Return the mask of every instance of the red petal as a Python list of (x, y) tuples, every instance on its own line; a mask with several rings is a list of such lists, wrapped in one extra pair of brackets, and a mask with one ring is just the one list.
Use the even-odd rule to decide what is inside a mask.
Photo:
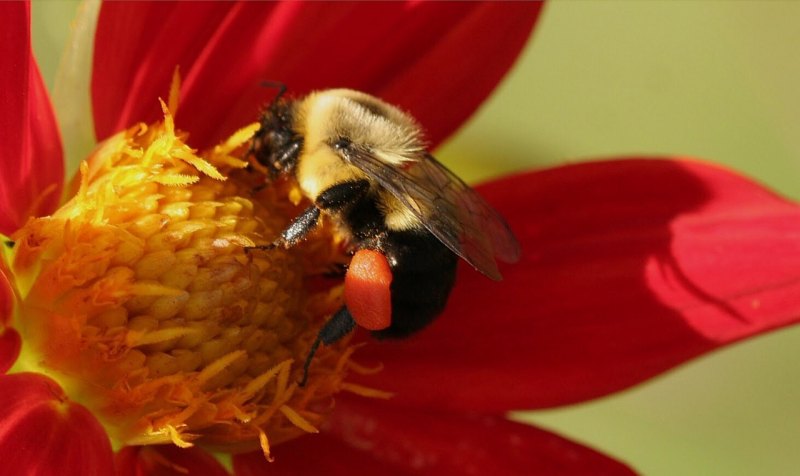
[(512, 475), (559, 474), (629, 475), (634, 473), (624, 465), (593, 450), (546, 431), (493, 416), (465, 416), (401, 408), (384, 401), (365, 399), (337, 399), (328, 434), (308, 436), (274, 448), (275, 463), (270, 464), (263, 461), (263, 456), (255, 454), (234, 458), (236, 476), (247, 476), (259, 474), (292, 475), (320, 474), (349, 476), (354, 474), (421, 475), (439, 476), (473, 474)]
[[(5, 264), (0, 257), (0, 374), (3, 374), (9, 370), (16, 360), (19, 355), (21, 348), (21, 336), (13, 329), (8, 326), (12, 317), (13, 308), (15, 297), (12, 286), (7, 276), (9, 272)], [(0, 247), (5, 245), (0, 243)]]
[(0, 419), (0, 462), (3, 474), (17, 474), (29, 476), (49, 476), (57, 474), (65, 476), (102, 475), (113, 475), (113, 456), (109, 441), (101, 425), (86, 408), (68, 400), (57, 383), (42, 375), (26, 373), (0, 376), (0, 408), (2, 412)]
[(63, 180), (62, 148), (58, 131), (45, 87), (32, 54), (30, 40), (30, 8), (27, 2), (1, 2), (0, 7), (0, 110), (0, 131), (0, 168), (4, 171), (0, 176), (0, 233), (9, 234), (21, 226), (29, 216), (48, 215), (57, 205)]
[(0, 326), (0, 374), (3, 374), (9, 370), (15, 362), (21, 350), (21, 337), (14, 329)]
[(464, 266), (447, 311), (429, 329), (406, 341), (373, 343), (357, 353), (365, 364), (372, 359), (384, 362), (386, 370), (369, 378), (368, 385), (397, 393), (397, 402), (488, 411), (547, 407), (581, 401), (625, 389), (712, 349), (797, 321), (800, 313), (800, 209), (750, 181), (718, 167), (691, 161), (622, 160), (574, 165), (509, 178), (482, 186), (481, 191), (508, 219), (523, 245), (523, 261), (501, 268), (506, 281), (495, 284)]
[[(0, 257), (0, 375), (9, 370), (16, 360), (19, 355), (21, 348), (21, 336), (14, 330), (7, 326), (9, 325), (12, 315), (15, 298), (14, 292), (12, 286), (7, 277), (8, 270)], [(1, 243), (0, 246), (6, 246)]]
[(403, 476), (409, 473), (387, 464), (373, 457), (369, 451), (354, 448), (333, 437), (325, 434), (302, 436), (301, 437), (273, 448), (274, 462), (268, 462), (261, 451), (234, 456), (234, 475), (239, 476), (304, 476), (308, 475), (343, 476), (366, 475)]
[(181, 110), (177, 119), (179, 127), (192, 133), (195, 146), (211, 145), (243, 125), (255, 120), (262, 107), (276, 92), (259, 84), (265, 79), (286, 83), (293, 94), (303, 94), (316, 88), (351, 87), (378, 95), (411, 111), (427, 129), (433, 145), (439, 142), (463, 122), (488, 95), (513, 62), (528, 37), (540, 10), (539, 2), (504, 3), (406, 2), (366, 3), (200, 3), (109, 3), (103, 4), (97, 28), (92, 92), (97, 136), (101, 139), (139, 120), (154, 120), (161, 114), (155, 97), (166, 96), (173, 68), (179, 64), (184, 78)]
[(161, 445), (159, 446), (133, 447), (125, 447), (115, 455), (115, 462), (117, 469), (116, 476), (180, 476), (193, 475), (216, 476), (228, 476), (227, 472), (215, 458), (208, 453), (196, 447), (182, 449), (172, 445)]

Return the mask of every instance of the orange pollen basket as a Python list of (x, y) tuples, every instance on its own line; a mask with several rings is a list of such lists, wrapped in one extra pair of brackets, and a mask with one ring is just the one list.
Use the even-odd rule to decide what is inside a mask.
[(343, 390), (374, 397), (387, 395), (345, 382), (348, 372), (370, 371), (349, 361), (355, 348), (344, 342), (319, 350), (306, 387), (298, 387), (303, 360), (325, 318), (342, 304), (341, 286), (316, 292), (308, 283), (336, 259), (341, 260), (340, 242), (326, 226), (293, 250), (248, 251), (246, 247), (272, 242), (298, 209), (288, 201), (288, 186), (261, 187), (265, 178), (240, 160), (257, 125), (246, 127), (212, 150), (200, 154), (185, 144), (185, 135), (176, 131), (170, 111), (178, 107), (174, 100), (162, 105), (164, 121), (150, 125), (140, 124), (103, 142), (82, 168), (72, 188), (74, 195), (53, 216), (32, 219), (12, 236), (16, 244), (10, 259), (20, 297), (14, 324), (24, 336), (24, 358), (34, 369), (57, 379), (71, 398), (84, 404), (99, 418), (118, 445), (174, 444), (183, 447), (199, 444), (214, 449), (236, 452), (261, 448), (270, 459), (270, 446), (316, 430), (333, 408), (332, 396)]

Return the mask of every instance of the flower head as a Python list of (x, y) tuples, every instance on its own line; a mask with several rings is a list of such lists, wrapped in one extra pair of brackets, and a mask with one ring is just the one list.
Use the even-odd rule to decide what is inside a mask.
[(251, 448), (259, 441), (268, 456), (270, 445), (313, 431), (330, 408), (330, 397), (341, 389), (351, 350), (339, 346), (322, 352), (310, 385), (299, 390), (296, 362), (301, 362), (321, 318), (336, 308), (336, 294), (308, 290), (304, 279), (320, 272), (335, 257), (336, 239), (324, 232), (296, 251), (248, 252), (250, 248), (278, 234), (286, 223), (287, 202), (282, 207), (275, 187), (259, 191), (258, 175), (242, 171), (248, 164), (231, 154), (245, 147), (255, 128), (244, 128), (224, 143), (201, 154), (190, 148), (176, 129), (169, 109), (162, 103), (164, 120), (150, 125), (140, 124), (107, 139), (81, 167), (80, 186), (73, 197), (50, 216), (31, 219), (14, 234), (10, 262), (20, 296), (15, 325), (27, 344), (20, 362), (55, 377), (70, 396), (93, 409), (118, 445), (173, 444), (188, 448), (193, 441), (228, 449)]
[[(1, 43), (0, 77), (7, 81), (21, 63), (26, 79), (0, 90), (9, 106), (7, 128), (25, 139), (0, 141), (3, 164), (20, 163), (20, 175), (3, 178), (2, 231), (14, 236), (0, 280), (0, 369), (14, 368), (0, 380), (0, 460), (27, 474), (136, 474), (227, 473), (203, 448), (232, 450), (235, 474), (374, 473), (460, 474), (491, 469), (497, 473), (631, 473), (624, 464), (551, 433), (504, 419), (508, 410), (569, 404), (624, 389), (709, 350), (795, 321), (796, 263), (768, 258), (774, 247), (800, 257), (787, 235), (796, 233), (798, 209), (730, 172), (690, 160), (618, 160), (518, 175), (479, 188), (508, 220), (523, 244), (522, 263), (502, 269), (507, 281), (494, 284), (463, 268), (447, 311), (427, 331), (403, 342), (365, 342), (353, 363), (350, 342), (324, 349), (305, 390), (297, 388), (298, 364), (323, 319), (342, 299), (310, 282), (339, 251), (334, 233), (324, 230), (302, 246), (274, 253), (246, 252), (248, 245), (268, 242), (297, 211), (279, 186), (261, 190), (259, 175), (242, 169), (247, 128), (270, 93), (257, 85), (265, 76), (287, 82), (296, 93), (334, 85), (363, 89), (410, 110), (426, 128), (434, 146), (470, 114), (507, 69), (537, 18), (538, 4), (408, 2), (392, 4), (104, 4), (98, 21), (92, 90), (96, 132), (102, 141), (56, 208), (62, 159), (48, 103), (28, 48), (26, 5), (6, 5), (9, 34), (26, 40)], [(159, 108), (157, 100), (177, 64), (184, 73), (179, 112), (177, 94)], [(757, 262), (759, 272), (733, 283), (729, 276)], [(122, 448), (112, 457), (109, 435)], [(497, 35), (487, 25), (502, 26), (507, 35)]]

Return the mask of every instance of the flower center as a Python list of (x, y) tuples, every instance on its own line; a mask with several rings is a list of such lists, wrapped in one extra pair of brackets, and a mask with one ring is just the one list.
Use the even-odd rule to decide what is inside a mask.
[(315, 430), (331, 408), (331, 396), (343, 389), (359, 392), (360, 388), (344, 382), (353, 350), (346, 342), (319, 350), (307, 387), (298, 387), (303, 361), (324, 317), (341, 305), (340, 288), (315, 292), (308, 283), (310, 276), (320, 275), (340, 251), (335, 235), (324, 229), (293, 250), (248, 251), (246, 247), (272, 242), (296, 211), (286, 198), (289, 191), (279, 185), (262, 186), (265, 177), (248, 169), (235, 155), (245, 149), (254, 129), (246, 128), (212, 150), (200, 155), (186, 145), (184, 135), (176, 131), (169, 110), (164, 106), (164, 121), (148, 126), (140, 124), (105, 141), (82, 167), (75, 195), (52, 216), (32, 219), (12, 237), (16, 242), (11, 260), (21, 299), (14, 322), (26, 340), (22, 362), (57, 379), (70, 396), (93, 410), (118, 444), (201, 444), (230, 451), (244, 451), (261, 446), (267, 456), (272, 445)]

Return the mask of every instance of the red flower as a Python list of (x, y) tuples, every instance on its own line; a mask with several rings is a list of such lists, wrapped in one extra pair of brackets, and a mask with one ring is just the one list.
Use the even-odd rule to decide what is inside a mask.
[[(631, 471), (621, 463), (546, 431), (505, 420), (506, 411), (563, 405), (617, 392), (718, 347), (794, 322), (798, 315), (800, 209), (731, 172), (697, 161), (628, 159), (569, 166), (509, 177), (482, 186), (478, 189), (507, 218), (523, 244), (522, 262), (501, 268), (506, 280), (495, 284), (463, 266), (447, 311), (429, 328), (407, 341), (370, 343), (358, 352), (360, 362), (382, 362), (384, 370), (365, 379), (363, 384), (395, 393), (389, 401), (337, 394), (335, 408), (322, 433), (294, 439), (274, 448), (275, 463), (267, 463), (260, 452), (233, 456), (235, 474), (459, 474), (490, 471), (497, 474), (565, 473), (626, 474)], [(433, 145), (448, 135), (472, 113), (509, 67), (529, 33), (539, 11), (539, 4), (435, 4), (413, 2), (389, 4), (280, 4), (208, 3), (104, 4), (97, 29), (92, 94), (97, 137), (104, 138), (139, 121), (154, 121), (160, 113), (153, 99), (162, 94), (176, 64), (184, 76), (178, 124), (201, 146), (214, 144), (254, 118), (272, 93), (257, 84), (262, 79), (281, 79), (298, 95), (315, 88), (346, 86), (376, 94), (411, 111), (427, 129)], [(0, 460), (9, 474), (104, 474), (226, 474), (223, 468), (203, 450), (160, 446), (126, 447), (116, 454), (114, 470), (108, 439), (94, 417), (56, 384), (40, 374), (14, 373), (0, 376)], [(10, 234), (30, 217), (54, 212), (62, 175), (61, 148), (46, 94), (29, 49), (27, 4), (0, 6), (5, 36), (0, 66), (4, 134), (0, 140), (3, 168), (0, 231)], [(20, 335), (9, 326), (14, 294), (8, 276), (1, 274), (0, 369), (10, 369), (20, 350)]]

